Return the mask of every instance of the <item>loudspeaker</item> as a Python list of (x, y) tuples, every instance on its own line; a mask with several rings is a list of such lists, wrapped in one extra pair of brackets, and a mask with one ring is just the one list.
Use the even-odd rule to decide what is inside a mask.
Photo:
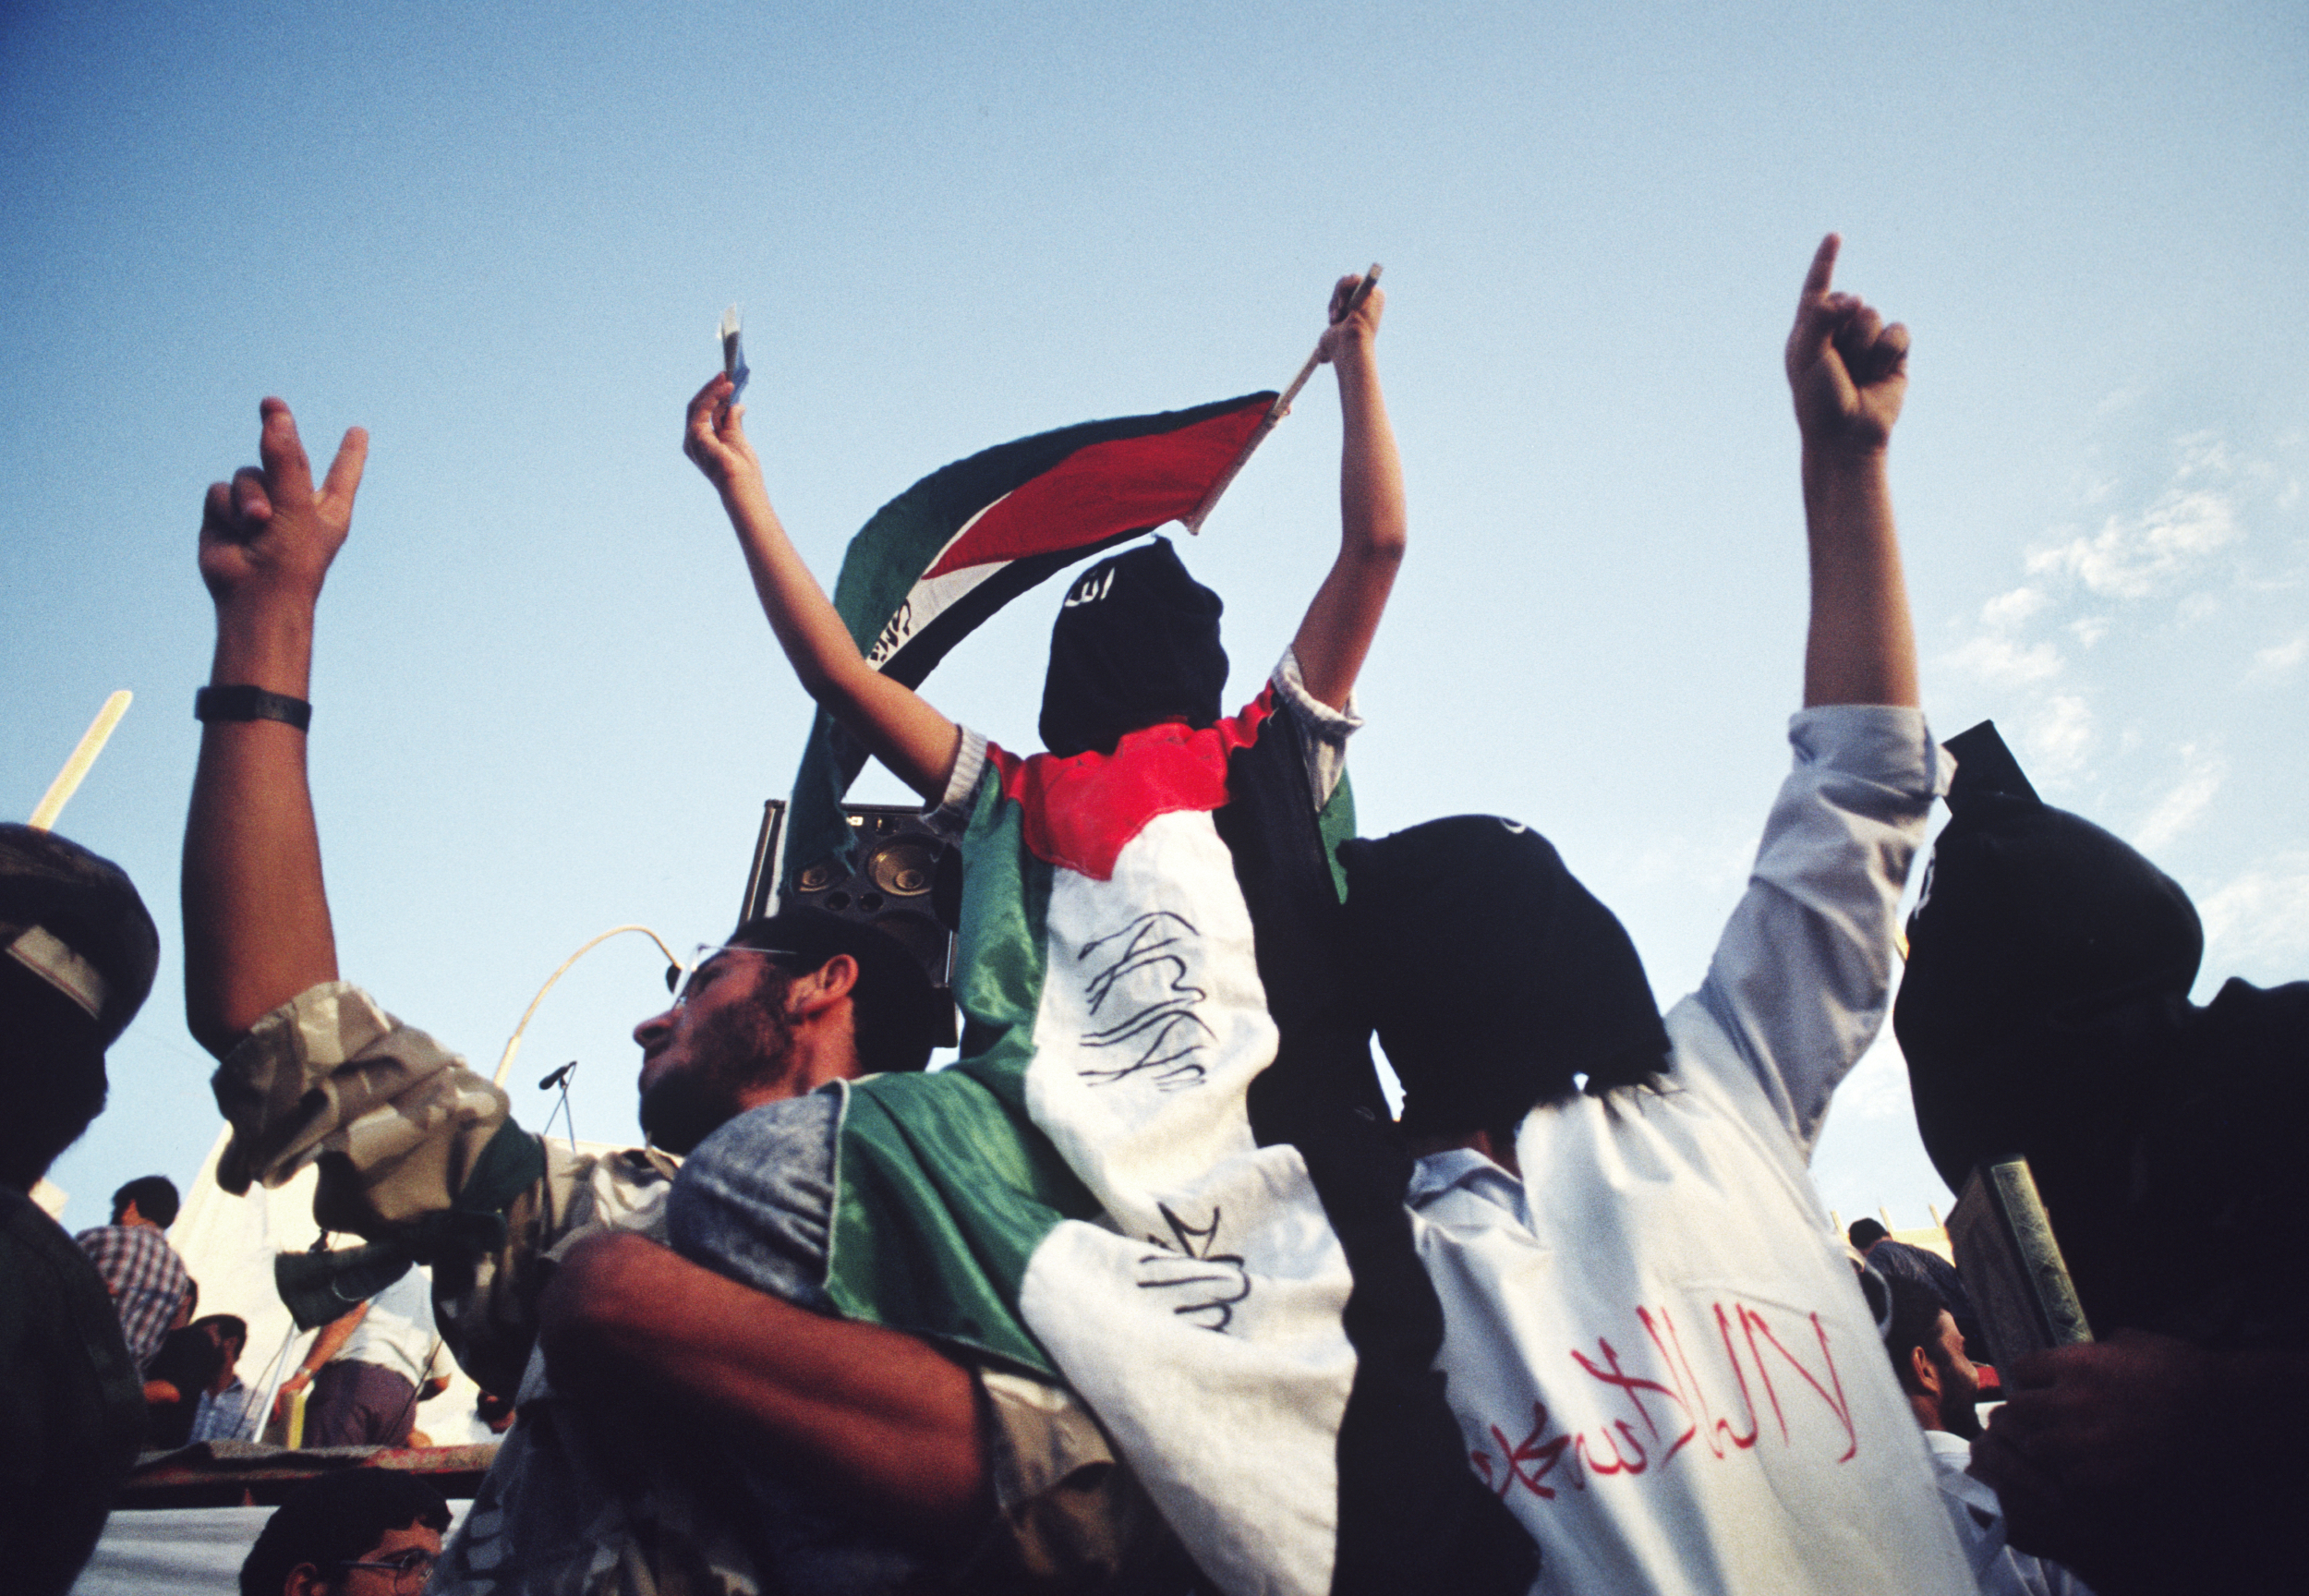
[(937, 1045), (952, 1046), (957, 1039), (951, 997), (955, 940), (961, 904), (961, 864), (960, 850), (930, 829), (918, 808), (901, 805), (846, 806), (845, 814), (855, 833), (853, 872), (831, 856), (804, 865), (791, 880), (777, 878), (785, 804), (768, 800), (742, 918), (772, 913), (769, 905), (815, 907), (876, 927), (912, 952), (935, 988), (948, 999), (945, 1029)]

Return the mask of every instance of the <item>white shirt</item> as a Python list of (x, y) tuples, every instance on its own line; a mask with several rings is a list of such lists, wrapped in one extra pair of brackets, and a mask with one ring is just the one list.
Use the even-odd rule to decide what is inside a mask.
[(338, 1360), (364, 1362), (387, 1369), (419, 1386), (424, 1383), (438, 1344), (430, 1300), (430, 1276), (424, 1268), (412, 1268), (369, 1300), (369, 1310), (337, 1355)]
[(1443, 1367), (1472, 1461), (1542, 1548), (1538, 1590), (1844, 1596), (1883, 1590), (1968, 1596), (1975, 1584), (1937, 1493), (1926, 1448), (1806, 1167), (1832, 1092), (1880, 1027), (1888, 998), (1892, 917), (1945, 768), (1917, 711), (1840, 706), (1799, 714), (1790, 727), (1798, 760), (1774, 804), (1753, 876), (1700, 988), (1665, 1016), (1673, 1054), (1663, 1093), (1625, 1090), (1534, 1109), (1517, 1131), (1521, 1179), (1463, 1150), (1421, 1159), (1408, 1197), (1422, 1257), (1445, 1307)]
[(2090, 1590), (2065, 1567), (2009, 1548), (2000, 1501), (1992, 1488), (1968, 1473), (1972, 1445), (1949, 1432), (1933, 1430), (1925, 1432), (1943, 1502), (1984, 1596), (2092, 1596)]

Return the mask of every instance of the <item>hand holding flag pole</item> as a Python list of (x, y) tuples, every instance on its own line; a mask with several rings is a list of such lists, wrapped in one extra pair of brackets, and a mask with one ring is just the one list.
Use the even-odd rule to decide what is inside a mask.
[[(1232, 465), (1222, 474), (1203, 502), (1181, 521), (1191, 534), (1199, 535), (1203, 524), (1261, 442), (1288, 413), (1292, 403), (1324, 359), (1324, 345), (1321, 340), (1287, 389), (1280, 394)], [(1384, 268), (1374, 261), (1352, 294), (1336, 308), (1329, 321), (1333, 327), (1344, 322), (1360, 308), (1378, 282)]]

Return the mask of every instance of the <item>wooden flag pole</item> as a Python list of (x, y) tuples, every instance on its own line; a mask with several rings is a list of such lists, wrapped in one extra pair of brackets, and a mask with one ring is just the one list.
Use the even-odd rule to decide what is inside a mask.
[[(1206, 518), (1253, 453), (1290, 409), (1293, 402), (1321, 363), (1321, 341), (1286, 390), (1280, 394), (1233, 462), (1221, 476), (1205, 497), (1182, 522), (1191, 534), (1198, 535)], [(1349, 300), (1332, 320), (1333, 326), (1351, 316), (1366, 299), (1382, 273), (1382, 264), (1374, 262)]]
[(52, 828), (60, 813), (78, 789), (131, 702), (133, 694), (124, 688), (110, 695), (27, 822), (31, 828), (44, 830)]

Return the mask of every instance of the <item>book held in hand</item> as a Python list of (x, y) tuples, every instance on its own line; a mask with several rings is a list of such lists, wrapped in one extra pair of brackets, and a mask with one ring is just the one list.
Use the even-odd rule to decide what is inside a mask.
[(2025, 1353), (2061, 1345), (2087, 1342), (2093, 1338), (2025, 1158), (2017, 1157), (1977, 1164), (1946, 1222), (1958, 1270), (1970, 1292), (1985, 1338), (1989, 1360), (2001, 1367)]

